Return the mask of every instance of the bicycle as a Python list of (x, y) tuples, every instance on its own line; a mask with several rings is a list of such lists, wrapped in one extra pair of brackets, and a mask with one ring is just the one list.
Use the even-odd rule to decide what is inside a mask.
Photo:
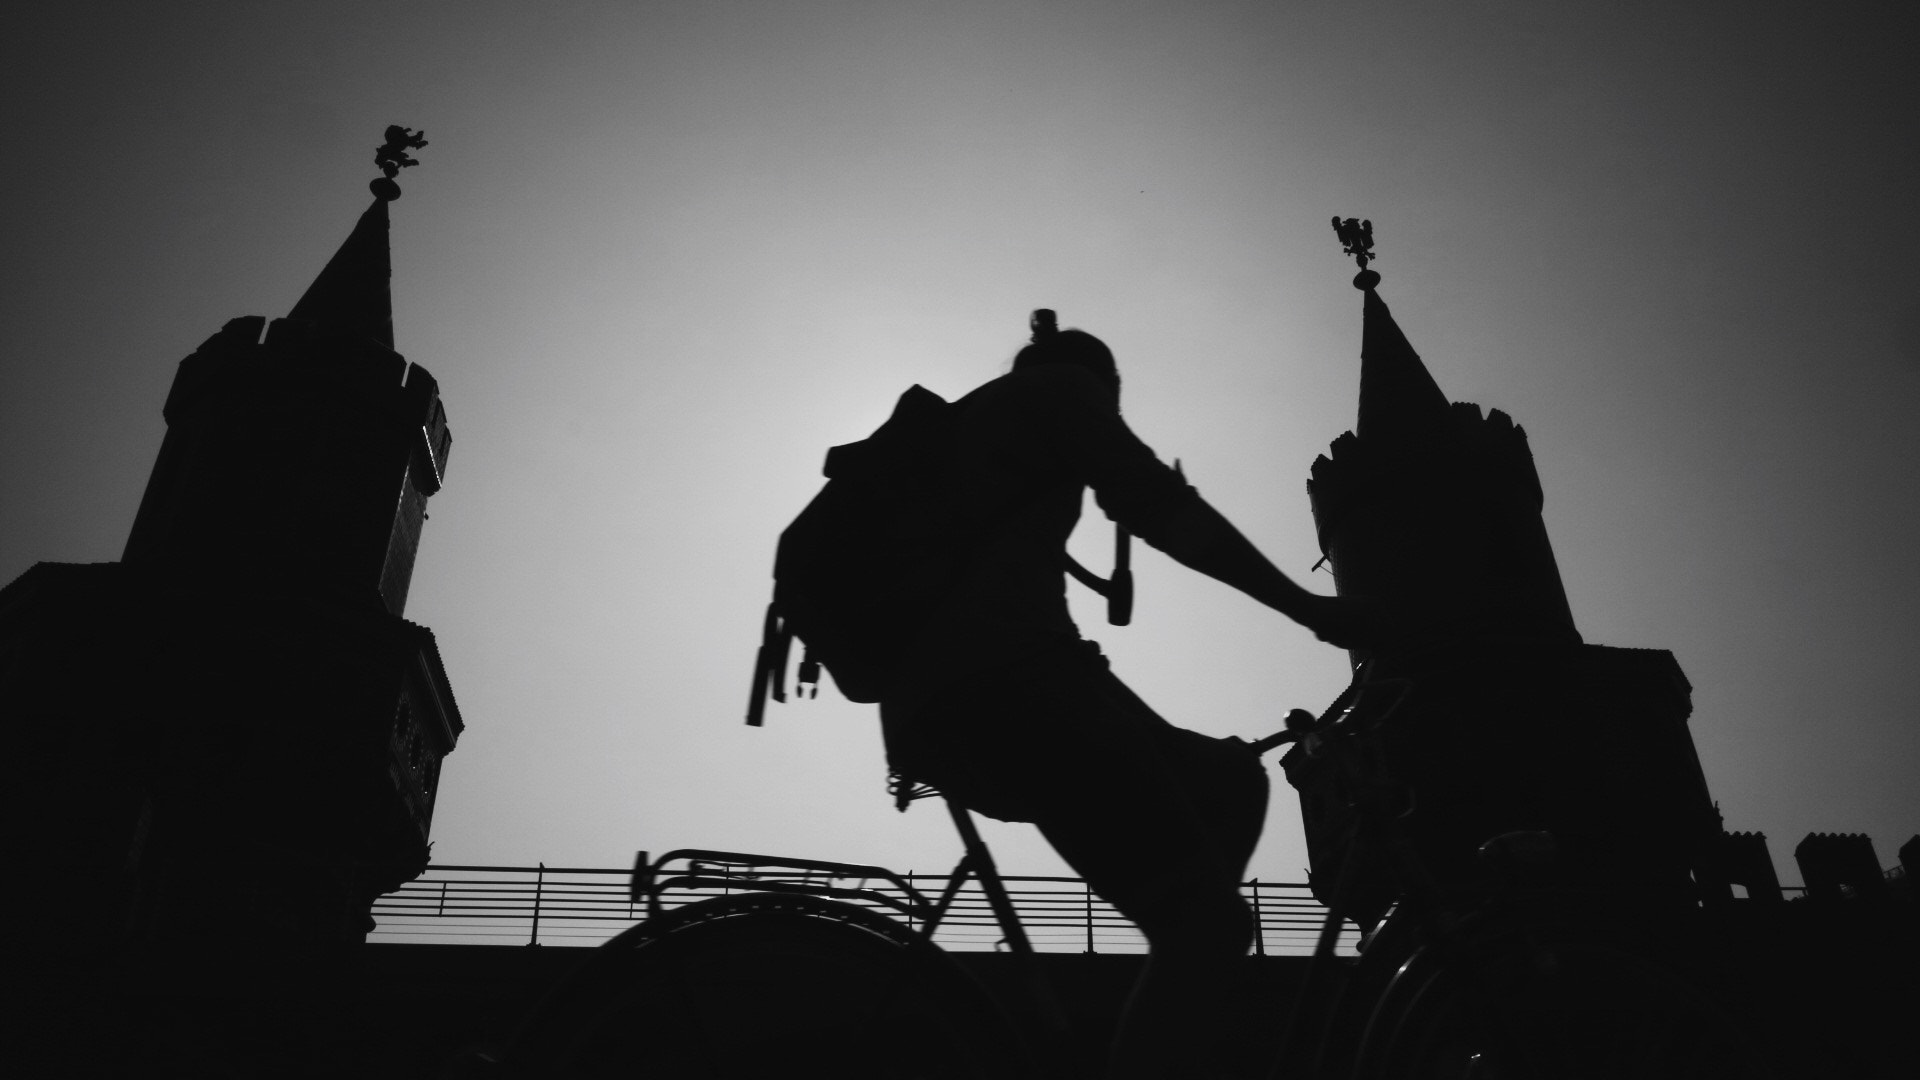
[[(1292, 743), (1281, 764), (1297, 785), (1331, 787), (1342, 818), (1333, 832), (1307, 814), (1315, 864), (1340, 867), (1322, 898), (1328, 911), (1305, 984), (1273, 1054), (1272, 1076), (1388, 1080), (1644, 1076), (1692, 1078), (1768, 1076), (1742, 1028), (1697, 977), (1632, 946), (1631, 937), (1672, 912), (1670, 896), (1639, 907), (1560, 872), (1554, 837), (1539, 830), (1508, 830), (1480, 844), (1479, 875), (1436, 865), (1410, 840), (1406, 825), (1420, 796), (1394, 775), (1386, 742), (1414, 684), (1360, 667), (1349, 687), (1318, 717), (1295, 709), (1285, 730), (1248, 745), (1258, 755)], [(688, 848), (637, 864), (632, 889), (650, 917), (610, 941), (536, 1009), (504, 1051), (505, 1063), (529, 1076), (759, 1077), (836, 1062), (880, 1078), (1036, 1078), (1077, 1074), (1084, 1066), (1008, 893), (968, 810), (948, 803), (964, 852), (940, 896), (929, 899), (908, 880), (882, 867)], [(991, 995), (931, 940), (968, 879), (979, 880), (1010, 953), (1024, 966), (1021, 994)], [(735, 887), (745, 880), (755, 890), (665, 909), (660, 898), (671, 888)], [(1335, 942), (1349, 917), (1365, 931), (1357, 961), (1335, 958)], [(1624, 909), (1646, 914), (1632, 925), (1605, 930)]]
[[(1605, 886), (1548, 830), (1523, 828), (1497, 833), (1478, 845), (1472, 867), (1442, 866), (1411, 835), (1421, 790), (1395, 775), (1390, 748), (1396, 716), (1415, 689), (1411, 679), (1378, 678), (1363, 664), (1347, 691), (1316, 722), (1296, 722), (1278, 741), (1294, 742), (1282, 764), (1310, 808), (1315, 787), (1322, 789), (1337, 821), (1308, 822), (1315, 865), (1337, 865), (1336, 882), (1321, 899), (1329, 906), (1325, 927), (1273, 1075), (1380, 1080), (1596, 1077), (1749, 1078), (1773, 1075), (1764, 1050), (1715, 982), (1711, 958), (1688, 957), (1684, 943), (1699, 925), (1700, 909), (1670, 887)], [(1349, 916), (1364, 929), (1359, 958), (1343, 973), (1334, 972), (1331, 934)]]

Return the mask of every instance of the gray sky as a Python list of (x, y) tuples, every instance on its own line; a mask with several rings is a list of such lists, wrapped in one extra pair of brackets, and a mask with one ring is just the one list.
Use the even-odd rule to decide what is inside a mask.
[[(829, 699), (775, 708), (764, 731), (740, 725), (776, 533), (816, 490), (823, 448), (865, 435), (913, 381), (952, 397), (1003, 371), (1036, 305), (1103, 336), (1120, 356), (1129, 421), (1287, 570), (1324, 593), (1304, 490), (1308, 463), (1354, 419), (1360, 303), (1326, 220), (1337, 213), (1375, 221), (1385, 298), (1449, 396), (1507, 410), (1529, 429), (1547, 495), (1547, 520), (1579, 627), (1595, 643), (1672, 649), (1695, 686), (1694, 736), (1729, 828), (1765, 831), (1788, 881), (1793, 843), (1810, 830), (1871, 833), (1884, 862), (1920, 825), (1914, 468), (1920, 461), (1920, 216), (1914, 211), (1914, 18), (1885, 3), (945, 3), (45, 4), (0, 26), (0, 237), (0, 581), (39, 562), (117, 559), (164, 430), (160, 409), (177, 361), (233, 315), (284, 315), (366, 205), (371, 151), (389, 122), (424, 129), (430, 141), (393, 211), (397, 345), (441, 380), (455, 437), (446, 489), (433, 500), (407, 615), (436, 631), (469, 729), (446, 768), (435, 824), (436, 861), (622, 866), (638, 848), (720, 847), (943, 869), (958, 852), (942, 813), (891, 811), (872, 709)], [(1239, 595), (1144, 552), (1135, 626), (1105, 628), (1095, 602), (1078, 609), (1123, 676), (1173, 721), (1216, 734), (1265, 735), (1294, 704), (1320, 709), (1345, 682), (1344, 656)], [(1299, 881), (1305, 861), (1292, 792), (1280, 783), (1255, 874)], [(1010, 872), (1053, 873), (1058, 864), (1022, 826), (990, 830)], [(1091, 521), (1075, 545), (1104, 566), (1106, 525)]]

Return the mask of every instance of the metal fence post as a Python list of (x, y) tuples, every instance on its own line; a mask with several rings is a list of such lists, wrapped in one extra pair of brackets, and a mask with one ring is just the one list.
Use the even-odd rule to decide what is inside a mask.
[(1090, 885), (1085, 886), (1085, 914), (1086, 954), (1095, 954), (1093, 924), (1093, 896)]
[(538, 938), (539, 924), (544, 874), (544, 862), (539, 862), (537, 871), (531, 932), (529, 946), (535, 946), (539, 945)]
[(1267, 955), (1264, 945), (1264, 918), (1261, 904), (1260, 883), (1257, 877), (1248, 882), (1252, 886), (1253, 898), (1252, 906), (1255, 926), (1254, 948), (1256, 955), (1263, 957)]

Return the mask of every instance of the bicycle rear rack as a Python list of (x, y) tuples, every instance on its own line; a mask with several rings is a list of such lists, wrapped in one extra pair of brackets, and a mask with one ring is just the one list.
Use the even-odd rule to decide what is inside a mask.
[(675, 849), (650, 862), (642, 851), (635, 864), (630, 892), (635, 903), (646, 903), (649, 919), (662, 913), (662, 894), (670, 890), (719, 889), (729, 891), (777, 892), (862, 902), (883, 907), (915, 920), (930, 918), (934, 906), (907, 879), (881, 866), (701, 849)]
[(630, 885), (632, 902), (645, 905), (650, 919), (663, 912), (663, 894), (671, 890), (713, 890), (797, 894), (863, 903), (889, 910), (907, 918), (921, 936), (931, 939), (970, 877), (978, 880), (1011, 951), (1028, 955), (1034, 951), (1006, 887), (968, 811), (951, 801), (947, 804), (963, 843), (964, 852), (937, 900), (931, 900), (902, 875), (881, 866), (701, 849), (675, 849), (649, 861), (649, 852), (638, 853)]

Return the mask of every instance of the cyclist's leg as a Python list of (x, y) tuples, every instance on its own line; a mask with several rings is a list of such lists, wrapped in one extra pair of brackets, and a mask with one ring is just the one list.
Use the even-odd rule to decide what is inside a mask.
[(1214, 1042), (1215, 1003), (1250, 941), (1253, 922), (1237, 887), (1265, 819), (1266, 771), (1246, 748), (1172, 727), (1115, 678), (1090, 642), (1072, 647), (946, 685), (909, 709), (896, 707), (896, 729), (913, 728), (923, 757), (905, 765), (966, 807), (1003, 820), (1034, 821), (1065, 860), (1147, 936), (1153, 953), (1129, 1010), (1115, 1055), (1121, 1076), (1191, 1076), (1191, 1055)]
[(1267, 786), (1264, 768), (1242, 748), (1167, 725), (1104, 668), (1076, 689), (1077, 702), (1054, 697), (1050, 706), (1073, 714), (1076, 725), (1102, 728), (1082, 762), (1056, 785), (1038, 824), (1052, 845), (1098, 892), (1144, 931), (1152, 948), (1147, 968), (1135, 990), (1114, 1047), (1113, 1077), (1193, 1076), (1197, 1065), (1226, 1041), (1219, 1023), (1254, 930), (1253, 919), (1237, 887), (1264, 820)]
[[(1194, 1072), (1196, 1064), (1221, 1047), (1227, 1034), (1219, 1021), (1230, 1012), (1231, 990), (1254, 929), (1251, 914), (1237, 890), (1217, 877), (1182, 880), (1141, 872), (1141, 864), (1153, 859), (1152, 849), (1118, 850), (1102, 821), (1070, 818), (1042, 821), (1042, 832), (1077, 872), (1145, 932), (1151, 949), (1145, 969), (1133, 990), (1113, 1048), (1112, 1077), (1147, 1078), (1204, 1075)], [(1132, 898), (1152, 893), (1146, 904)]]

